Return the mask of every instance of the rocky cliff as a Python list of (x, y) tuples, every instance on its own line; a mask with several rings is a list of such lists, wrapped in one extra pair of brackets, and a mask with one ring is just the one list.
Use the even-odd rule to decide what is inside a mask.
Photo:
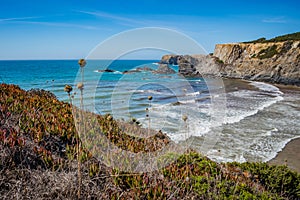
[(292, 84), (300, 85), (300, 41), (287, 41), (285, 42), (255, 43), (248, 43), (216, 45), (215, 50), (213, 55), (219, 58), (224, 64), (223, 75), (230, 77), (235, 77), (247, 79), (265, 81), (277, 83)]
[[(250, 80), (254, 80), (285, 84), (300, 85), (300, 41), (286, 41), (282, 42), (250, 43), (220, 44), (216, 45), (213, 55), (197, 55), (177, 56), (176, 58), (179, 65), (179, 73), (185, 76), (193, 76), (210, 75), (233, 78), (240, 78)], [(174, 56), (168, 57), (174, 60)]]

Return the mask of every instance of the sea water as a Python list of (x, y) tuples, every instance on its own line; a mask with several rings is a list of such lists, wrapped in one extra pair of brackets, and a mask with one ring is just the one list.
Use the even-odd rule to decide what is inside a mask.
[[(156, 70), (158, 65), (156, 60), (118, 60), (114, 61), (106, 60), (90, 60), (84, 70), (84, 105), (86, 109), (99, 114), (112, 113), (115, 119), (129, 121), (135, 118), (145, 127), (151, 125), (151, 129), (160, 130), (166, 133), (174, 142), (179, 143), (186, 140), (191, 140), (191, 148), (200, 151), (205, 138), (210, 138), (216, 142), (205, 154), (210, 158), (218, 162), (235, 161), (241, 162), (250, 161), (267, 161), (273, 158), (291, 139), (300, 137), (300, 90), (296, 88), (292, 89), (287, 88), (281, 89), (271, 84), (227, 79), (222, 79), (222, 85), (208, 85), (208, 83), (214, 82), (214, 78), (192, 78), (188, 79), (175, 74), (155, 74), (150, 69)], [(80, 92), (76, 90), (76, 84), (81, 81), (81, 74), (76, 60), (41, 61), (0, 61), (0, 82), (19, 85), (24, 89), (38, 88), (52, 91), (60, 100), (68, 101), (68, 95), (63, 91), (66, 84), (72, 85), (74, 89), (73, 94), (76, 98)], [(213, 98), (221, 98), (225, 105), (222, 120), (215, 121), (212, 111)], [(216, 95), (216, 90), (225, 91), (225, 95)], [(131, 72), (129, 71), (146, 67), (147, 70)], [(183, 115), (187, 116), (187, 122), (182, 120)], [(174, 70), (178, 71), (178, 66), (171, 66)], [(111, 72), (104, 72), (105, 69), (111, 69)], [(147, 99), (152, 95), (152, 100)]]

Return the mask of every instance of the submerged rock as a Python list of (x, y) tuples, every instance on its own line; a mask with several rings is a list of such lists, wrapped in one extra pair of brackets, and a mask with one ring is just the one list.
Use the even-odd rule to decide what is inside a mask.
[(146, 67), (140, 67), (136, 68), (136, 70), (143, 71), (151, 71), (155, 70), (149, 67), (145, 66)]
[(129, 74), (142, 72), (139, 70), (126, 70), (122, 73), (125, 74)]
[(139, 67), (135, 69), (131, 70), (126, 70), (122, 73), (124, 74), (127, 74), (136, 73), (144, 71), (155, 71), (151, 68), (146, 66), (144, 67)]
[(110, 69), (107, 69), (103, 70), (98, 70), (98, 72), (108, 72), (112, 73), (116, 71), (111, 69)]

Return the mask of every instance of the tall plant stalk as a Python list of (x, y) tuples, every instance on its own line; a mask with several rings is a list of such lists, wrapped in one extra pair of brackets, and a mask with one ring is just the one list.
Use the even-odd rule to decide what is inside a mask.
[[(151, 124), (151, 120), (149, 110), (151, 107), (151, 102), (153, 98), (152, 96), (148, 96), (149, 106), (150, 107), (146, 109), (147, 113), (146, 117), (148, 118), (148, 128), (147, 139), (144, 141), (146, 141), (148, 141), (150, 136)], [(150, 163), (150, 167), (149, 165), (150, 169), (149, 169), (151, 172), (152, 168), (152, 161), (149, 159), (151, 159), (150, 144), (148, 147), (145, 148), (149, 148), (148, 150), (149, 154), (148, 152), (148, 156)], [(146, 146), (149, 144), (146, 142)], [(155, 146), (155, 142), (154, 140), (154, 144)]]
[[(81, 144), (80, 139), (81, 134), (84, 134), (85, 136), (85, 124), (83, 120), (83, 98), (84, 80), (84, 68), (86, 64), (86, 62), (84, 59), (80, 59), (78, 62), (78, 63), (80, 67), (81, 78), (81, 82), (77, 84), (77, 87), (80, 91), (80, 117), (81, 125), (78, 127), (81, 127), (79, 131), (78, 130), (77, 143), (77, 155), (78, 173), (78, 192), (77, 194), (79, 200), (81, 196), (82, 175), (81, 172), (81, 160), (80, 162), (81, 156)], [(84, 129), (81, 129), (82, 128)]]
[(188, 166), (188, 158), (189, 152), (188, 147), (188, 143), (187, 141), (189, 133), (188, 124), (187, 119), (188, 121), (188, 117), (187, 115), (183, 115), (182, 118), (184, 122), (185, 126), (185, 142), (187, 151), (186, 154), (186, 160), (185, 158), (186, 162), (187, 178), (188, 180), (189, 176), (187, 175), (189, 175)]

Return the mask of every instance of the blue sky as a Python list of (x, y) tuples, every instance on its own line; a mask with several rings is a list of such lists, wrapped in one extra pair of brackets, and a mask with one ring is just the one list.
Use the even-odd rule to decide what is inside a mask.
[[(98, 44), (111, 36), (120, 32), (135, 28), (150, 27), (160, 27), (174, 29), (191, 37), (204, 47), (207, 52), (213, 52), (215, 44), (246, 41), (264, 37), (269, 38), (280, 35), (300, 31), (300, 1), (283, 1), (275, 0), (262, 2), (254, 0), (248, 1), (202, 1), (150, 0), (144, 1), (129, 0), (125, 1), (117, 0), (102, 1), (98, 0), (26, 0), (2, 0), (0, 10), (0, 42), (2, 47), (0, 51), (0, 60), (15, 59), (77, 59), (85, 56)], [(156, 54), (151, 55), (156, 60)]]

